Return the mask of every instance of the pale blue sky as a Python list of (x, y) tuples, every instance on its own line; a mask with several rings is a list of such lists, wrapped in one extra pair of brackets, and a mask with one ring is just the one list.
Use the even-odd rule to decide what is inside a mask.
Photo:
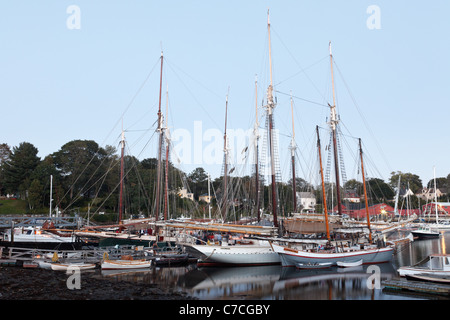
[[(444, 0), (424, 1), (385, 1), (375, 0), (333, 1), (243, 0), (211, 1), (201, 0), (167, 1), (31, 0), (27, 1), (3, 1), (0, 5), (0, 38), (2, 44), (0, 66), (0, 103), (2, 110), (0, 141), (16, 147), (23, 141), (34, 143), (42, 157), (59, 150), (63, 144), (75, 139), (93, 139), (101, 145), (118, 145), (122, 114), (131, 152), (140, 158), (155, 157), (155, 139), (151, 140), (146, 149), (141, 148), (152, 136), (139, 131), (151, 127), (156, 119), (159, 88), (159, 58), (162, 47), (165, 56), (164, 86), (169, 88), (169, 124), (172, 130), (185, 129), (193, 134), (195, 121), (201, 121), (203, 130), (212, 129), (223, 130), (225, 99), (229, 87), (229, 128), (246, 129), (253, 127), (255, 99), (254, 82), (257, 73), (259, 106), (268, 85), (267, 11), (270, 7), (274, 84), (277, 91), (276, 125), (280, 132), (281, 168), (285, 176), (290, 175), (287, 159), (291, 127), (289, 93), (317, 104), (295, 99), (296, 140), (303, 158), (309, 159), (316, 124), (324, 128), (329, 109), (320, 105), (331, 101), (331, 85), (327, 43), (332, 40), (338, 108), (346, 132), (362, 139), (375, 170), (372, 175), (388, 180), (392, 170), (419, 174), (425, 184), (432, 177), (435, 164), (437, 176), (448, 176), (450, 152), (448, 147), (450, 68), (449, 19), (450, 3)], [(80, 7), (80, 29), (67, 29), (66, 21), (72, 15), (65, 11), (71, 4)], [(371, 17), (366, 8), (375, 4), (380, 10), (381, 29), (369, 29), (366, 22)], [(181, 164), (186, 173), (201, 165), (214, 176), (220, 174), (221, 165)], [(328, 141), (323, 131), (322, 142)], [(354, 165), (349, 163), (348, 175)], [(166, 100), (163, 96), (163, 111)]]

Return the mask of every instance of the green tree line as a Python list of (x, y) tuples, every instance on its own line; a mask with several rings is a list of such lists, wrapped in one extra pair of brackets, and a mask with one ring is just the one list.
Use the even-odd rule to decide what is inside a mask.
[[(6, 143), (0, 144), (0, 196), (11, 195), (27, 202), (29, 213), (47, 213), (50, 201), (50, 176), (52, 176), (52, 207), (66, 214), (74, 210), (81, 212), (104, 212), (117, 213), (119, 205), (120, 157), (116, 148), (112, 146), (101, 147), (93, 140), (74, 140), (65, 144), (57, 151), (42, 159), (38, 158), (38, 150), (32, 143), (24, 142), (11, 148)], [(133, 156), (126, 155), (124, 159), (124, 200), (125, 214), (129, 216), (136, 215), (152, 216), (155, 210), (157, 163), (156, 158), (148, 158), (140, 161)], [(187, 174), (176, 168), (169, 161), (168, 172), (168, 209), (170, 217), (177, 217), (181, 215), (202, 217), (207, 215), (208, 207), (206, 203), (199, 201), (199, 196), (208, 192), (208, 176), (205, 170), (200, 167)], [(407, 188), (416, 193), (424, 187), (420, 178), (413, 173), (391, 172), (390, 180), (386, 182), (381, 179), (373, 178), (367, 180), (368, 197), (372, 203), (392, 202), (400, 178), (402, 188)], [(230, 177), (229, 203), (231, 203), (229, 215), (232, 219), (256, 214), (255, 207), (256, 190), (254, 175), (236, 178)], [(279, 212), (285, 215), (293, 211), (292, 180), (285, 183), (277, 183)], [(301, 178), (296, 178), (297, 191), (309, 191), (315, 195), (317, 203), (316, 210), (321, 211), (322, 195), (321, 186), (313, 186)], [(271, 213), (271, 186), (261, 183), (261, 208)], [(222, 176), (211, 181), (211, 192), (214, 197), (213, 204), (215, 211), (222, 196)], [(342, 195), (350, 189), (360, 196), (363, 195), (361, 182), (349, 179), (342, 188)], [(436, 179), (437, 187), (446, 191), (450, 185), (450, 175)], [(193, 193), (196, 201), (180, 198), (177, 194), (181, 188), (186, 188)], [(327, 202), (331, 204), (331, 198), (337, 199), (330, 191), (327, 195)], [(434, 187), (434, 181), (430, 180), (425, 187)], [(411, 203), (414, 207), (418, 201), (414, 196)], [(164, 200), (161, 200), (160, 209), (165, 206)], [(297, 211), (303, 209), (298, 205)], [(163, 165), (163, 178), (165, 174)]]

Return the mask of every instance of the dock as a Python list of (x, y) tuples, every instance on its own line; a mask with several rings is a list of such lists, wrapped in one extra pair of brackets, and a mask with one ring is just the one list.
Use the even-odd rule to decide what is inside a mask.
[(389, 280), (382, 281), (382, 285), (384, 286), (383, 291), (387, 291), (393, 293), (401, 293), (434, 295), (450, 297), (450, 285), (431, 282), (417, 281), (413, 280), (399, 279), (391, 279)]

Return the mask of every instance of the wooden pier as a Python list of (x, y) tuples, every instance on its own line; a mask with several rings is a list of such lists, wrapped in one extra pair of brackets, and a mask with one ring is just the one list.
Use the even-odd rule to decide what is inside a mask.
[(390, 279), (382, 282), (383, 287), (384, 286), (383, 290), (393, 293), (410, 293), (432, 295), (436, 295), (450, 297), (450, 285), (431, 282), (417, 281), (413, 280), (399, 279)]

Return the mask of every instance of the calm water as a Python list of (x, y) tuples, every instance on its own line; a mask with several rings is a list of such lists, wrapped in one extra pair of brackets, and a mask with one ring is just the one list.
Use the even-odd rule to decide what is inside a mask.
[[(174, 291), (183, 291), (200, 299), (220, 299), (287, 300), (395, 300), (430, 299), (416, 295), (396, 294), (386, 292), (381, 289), (370, 289), (367, 284), (369, 279), (373, 274), (368, 266), (361, 266), (354, 269), (337, 267), (319, 270), (299, 270), (293, 267), (289, 268), (278, 266), (244, 267), (215, 268), (205, 267), (199, 268), (195, 264), (187, 267), (169, 268), (157, 268), (150, 271), (117, 275), (113, 274), (103, 274), (103, 276), (114, 277), (119, 280), (134, 281), (163, 285), (169, 287)], [(400, 248), (390, 263), (379, 264), (381, 281), (394, 278), (398, 278), (397, 269), (401, 266), (413, 264), (425, 258), (432, 253), (449, 253), (450, 247), (450, 231), (439, 239), (415, 241)]]

